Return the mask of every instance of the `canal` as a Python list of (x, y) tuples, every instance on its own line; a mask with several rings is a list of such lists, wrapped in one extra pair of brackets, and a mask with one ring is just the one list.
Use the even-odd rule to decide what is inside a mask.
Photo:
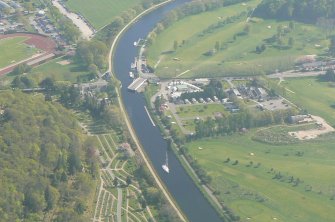
[(128, 91), (127, 87), (132, 81), (129, 77), (130, 68), (133, 61), (138, 54), (138, 48), (134, 47), (134, 42), (141, 38), (145, 38), (154, 27), (163, 17), (166, 13), (186, 2), (190, 0), (176, 0), (142, 17), (127, 30), (120, 39), (115, 49), (113, 59), (113, 72), (121, 82), (123, 86), (121, 90), (123, 102), (129, 117), (137, 135), (147, 155), (151, 161), (159, 176), (190, 222), (217, 222), (221, 221), (218, 214), (199, 190), (176, 157), (173, 152), (169, 152), (169, 162), (170, 174), (165, 173), (161, 167), (165, 160), (165, 155), (167, 148), (167, 144), (160, 132), (158, 127), (154, 127), (147, 114), (144, 107), (146, 103), (143, 95), (133, 93)]

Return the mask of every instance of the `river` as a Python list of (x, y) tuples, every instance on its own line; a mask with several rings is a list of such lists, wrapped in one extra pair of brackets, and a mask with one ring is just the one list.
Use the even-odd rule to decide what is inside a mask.
[(121, 90), (123, 102), (136, 133), (146, 153), (159, 176), (189, 221), (194, 222), (219, 222), (221, 220), (218, 214), (203, 195), (194, 183), (173, 152), (168, 152), (170, 173), (168, 174), (163, 171), (161, 166), (165, 161), (165, 155), (167, 148), (167, 143), (163, 138), (158, 127), (153, 126), (146, 112), (145, 107), (146, 103), (143, 95), (133, 93), (128, 91), (127, 87), (132, 81), (129, 77), (130, 68), (133, 61), (138, 54), (138, 49), (132, 44), (140, 38), (145, 38), (148, 34), (161, 19), (168, 12), (184, 3), (190, 0), (176, 0), (144, 16), (131, 26), (123, 35), (120, 39), (116, 47), (113, 58), (113, 72), (121, 82), (123, 86)]

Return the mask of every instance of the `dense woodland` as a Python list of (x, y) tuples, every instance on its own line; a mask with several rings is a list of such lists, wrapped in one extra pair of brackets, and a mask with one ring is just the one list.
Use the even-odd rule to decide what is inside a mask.
[(1, 92), (0, 101), (1, 110), (0, 123), (0, 212), (0, 221), (79, 221), (88, 221), (85, 213), (89, 205), (90, 194), (94, 191), (94, 179), (99, 173), (94, 150), (95, 142), (83, 136), (73, 116), (59, 104), (45, 101), (43, 96), (28, 95), (17, 91), (11, 91)]
[(334, 18), (335, 14), (335, 0), (264, 0), (256, 7), (254, 14), (255, 16), (259, 16), (265, 18), (284, 19), (284, 20), (288, 19), (292, 19), (305, 22), (316, 22), (319, 18), (323, 17), (328, 18)]

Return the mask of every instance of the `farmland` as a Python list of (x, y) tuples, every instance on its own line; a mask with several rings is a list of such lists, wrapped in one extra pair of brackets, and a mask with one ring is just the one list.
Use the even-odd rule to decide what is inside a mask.
[(235, 135), (223, 138), (197, 141), (187, 145), (190, 153), (198, 162), (213, 178), (211, 185), (215, 190), (219, 191), (218, 197), (226, 203), (243, 221), (248, 218), (257, 221), (271, 221), (277, 219), (281, 221), (333, 221), (335, 207), (334, 203), (335, 187), (332, 174), (335, 167), (335, 161), (331, 158), (335, 153), (333, 146), (335, 141), (333, 136), (329, 136), (328, 139), (308, 142), (301, 142), (278, 146), (255, 142), (252, 138), (255, 132), (250, 132), (245, 135)]
[(1, 39), (0, 42), (0, 53), (1, 51), (0, 60), (0, 68), (2, 68), (30, 57), (31, 56), (36, 53), (37, 50), (24, 43), (28, 38), (24, 37), (12, 37), (14, 38), (9, 38)]
[(115, 17), (120, 15), (124, 11), (140, 3), (140, 0), (98, 0), (93, 2), (89, 0), (70, 0), (66, 2), (67, 7), (71, 10), (82, 15), (97, 29), (99, 29), (106, 25), (108, 25)]
[[(256, 75), (264, 73), (270, 73), (277, 69), (281, 70), (290, 69), (293, 65), (296, 58), (302, 55), (323, 53), (328, 46), (328, 42), (325, 35), (319, 35), (320, 31), (316, 26), (295, 22), (289, 31), (289, 22), (285, 21), (281, 22), (273, 20), (265, 20), (257, 18), (252, 18), (247, 23), (248, 9), (255, 7), (259, 1), (254, 0), (247, 3), (247, 5), (239, 4), (221, 8), (214, 11), (208, 12), (186, 17), (176, 22), (162, 32), (154, 39), (154, 43), (148, 49), (148, 61), (151, 66), (156, 68), (156, 74), (161, 77), (168, 78), (177, 76), (187, 70), (191, 70), (180, 77), (184, 78), (197, 77), (201, 76), (206, 77), (242, 75)], [(280, 41), (274, 43), (273, 38), (281, 28)], [(261, 52), (256, 52), (256, 47), (264, 44), (266, 49)], [(225, 25), (217, 25), (220, 23), (229, 20)], [(176, 49), (173, 48), (176, 41), (178, 44)], [(213, 52), (217, 43), (217, 50)]]

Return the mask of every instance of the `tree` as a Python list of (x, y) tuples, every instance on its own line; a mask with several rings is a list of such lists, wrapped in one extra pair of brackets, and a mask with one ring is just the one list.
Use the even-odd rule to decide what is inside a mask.
[(334, 57), (335, 55), (335, 36), (332, 36), (330, 40), (329, 53), (330, 55)]
[(219, 41), (216, 41), (214, 48), (216, 51), (217, 53), (220, 49), (220, 45)]
[(22, 63), (18, 65), (13, 69), (12, 74), (15, 75), (20, 75), (24, 73), (30, 72), (31, 70), (31, 66), (30, 66), (25, 63)]
[(335, 82), (335, 74), (334, 70), (330, 69), (328, 69), (325, 74), (324, 77), (325, 81), (328, 81)]
[(245, 24), (244, 30), (243, 28), (244, 33), (249, 34), (250, 30), (250, 26), (248, 23), (246, 26)]
[(70, 145), (70, 153), (68, 159), (68, 170), (71, 175), (77, 174), (76, 173), (76, 172), (81, 170), (82, 166), (80, 158), (80, 154), (79, 147), (77, 147), (76, 142), (75, 143)]
[(86, 208), (87, 208), (85, 204), (82, 200), (78, 200), (75, 206), (75, 212), (76, 212), (80, 215), (81, 215), (85, 212)]
[(46, 210), (48, 211), (54, 208), (54, 207), (57, 203), (59, 197), (59, 193), (58, 193), (57, 189), (54, 188), (49, 185), (48, 185), (45, 190), (44, 196), (45, 195), (46, 206)]
[(295, 27), (295, 25), (293, 21), (290, 21), (289, 23), (289, 27), (291, 31), (293, 31)]
[(294, 40), (293, 37), (290, 37), (288, 40), (288, 44), (291, 48), (294, 44)]
[(30, 190), (25, 193), (25, 195), (24, 204), (27, 211), (30, 212), (37, 213), (45, 209), (46, 205), (44, 197), (39, 192)]
[(155, 204), (159, 203), (162, 197), (161, 194), (158, 189), (154, 187), (151, 187), (147, 189), (145, 193), (146, 199), (147, 200), (149, 204)]
[(48, 77), (46, 78), (39, 83), (40, 87), (45, 88), (46, 91), (49, 92), (54, 92), (56, 87), (55, 86), (55, 81), (50, 77)]
[(178, 43), (177, 40), (175, 40), (173, 46), (174, 51), (176, 51), (178, 47)]
[(132, 180), (130, 176), (127, 176), (126, 181), (127, 186), (129, 186), (132, 182)]
[(116, 176), (113, 180), (113, 183), (114, 187), (117, 187), (119, 184), (118, 178)]

